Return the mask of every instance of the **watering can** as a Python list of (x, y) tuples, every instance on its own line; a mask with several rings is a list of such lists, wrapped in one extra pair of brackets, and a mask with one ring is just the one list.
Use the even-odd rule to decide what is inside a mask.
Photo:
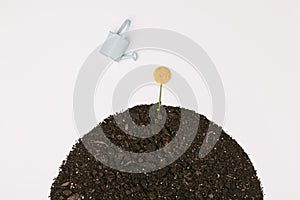
[(115, 61), (119, 62), (121, 60), (128, 59), (132, 58), (130, 59), (136, 60), (137, 56), (136, 52), (129, 53), (125, 53), (129, 45), (129, 41), (124, 34), (124, 32), (128, 31), (131, 23), (132, 22), (128, 19), (123, 22), (123, 23), (116, 33), (111, 31), (110, 31), (108, 36), (106, 40), (103, 44), (100, 50), (100, 52), (104, 55), (109, 57)]

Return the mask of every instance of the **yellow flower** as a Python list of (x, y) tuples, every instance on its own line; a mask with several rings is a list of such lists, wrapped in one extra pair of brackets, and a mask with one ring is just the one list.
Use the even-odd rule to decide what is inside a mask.
[(166, 67), (162, 66), (160, 66), (156, 68), (153, 74), (154, 76), (155, 81), (158, 83), (163, 84), (167, 83), (170, 79), (171, 78), (171, 74), (170, 70)]

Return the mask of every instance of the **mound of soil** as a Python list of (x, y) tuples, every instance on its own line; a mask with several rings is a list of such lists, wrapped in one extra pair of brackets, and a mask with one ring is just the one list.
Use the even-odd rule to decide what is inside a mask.
[[(223, 199), (227, 200), (232, 199), (253, 199), (258, 200), (263, 199), (263, 194), (260, 182), (248, 156), (238, 144), (238, 143), (223, 131), (209, 154), (203, 158), (199, 158), (199, 152), (200, 146), (204, 143), (209, 143), (213, 136), (207, 135), (207, 131), (211, 122), (204, 116), (188, 110), (184, 109), (188, 114), (185, 119), (185, 123), (195, 121), (195, 117), (200, 118), (198, 130), (194, 140), (191, 145), (184, 154), (179, 157), (175, 162), (161, 169), (152, 172), (134, 173), (122, 172), (105, 165), (95, 158), (86, 148), (85, 143), (93, 143), (97, 144), (98, 139), (97, 130), (102, 129), (111, 142), (127, 151), (136, 152), (151, 152), (162, 148), (169, 143), (174, 138), (179, 127), (182, 108), (168, 106), (164, 106), (166, 113), (166, 120), (159, 133), (150, 137), (142, 138), (133, 136), (127, 133), (136, 127), (130, 125), (125, 117), (124, 113), (119, 113), (114, 116), (110, 116), (82, 138), (74, 145), (72, 150), (60, 168), (59, 174), (52, 184), (50, 198), (53, 200), (78, 200), (91, 199), (95, 200), (118, 199), (182, 199), (186, 200), (193, 199)], [(128, 110), (133, 121), (140, 127), (147, 126), (150, 122), (149, 111), (150, 105), (139, 105)], [(122, 124), (116, 124), (115, 117), (122, 119), (123, 116)], [(108, 156), (107, 159), (113, 161), (120, 158), (114, 158)], [(162, 120), (158, 115), (156, 120)], [(183, 130), (188, 134), (190, 130)]]

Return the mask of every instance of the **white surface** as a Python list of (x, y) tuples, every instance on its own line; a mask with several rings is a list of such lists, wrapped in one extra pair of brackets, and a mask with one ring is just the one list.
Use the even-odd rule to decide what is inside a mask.
[[(195, 0), (191, 1), (157, 0), (147, 1), (74, 1), (1, 0), (0, 5), (0, 130), (1, 137), (0, 154), (1, 158), (0, 175), (1, 199), (29, 199), (34, 200), (47, 199), (53, 178), (58, 174), (58, 168), (77, 138), (72, 111), (72, 98), (75, 80), (82, 63), (96, 46), (104, 41), (109, 30), (116, 30), (122, 21), (128, 17), (133, 21), (132, 29), (151, 27), (170, 29), (186, 35), (199, 43), (213, 60), (222, 78), (226, 95), (226, 121), (223, 128), (237, 140), (250, 156), (262, 181), (266, 199), (278, 200), (285, 199), (300, 199), (298, 190), (300, 161), (299, 152), (299, 124), (300, 100), (299, 90), (300, 10), (300, 4), (297, 0), (277, 1), (203, 1)], [(200, 111), (206, 113), (209, 109)]]

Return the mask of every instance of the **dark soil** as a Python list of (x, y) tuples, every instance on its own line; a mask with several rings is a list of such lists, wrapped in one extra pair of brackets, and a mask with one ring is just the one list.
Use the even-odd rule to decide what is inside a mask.
[[(209, 142), (210, 138), (205, 138), (210, 122), (205, 116), (199, 115), (192, 111), (187, 111), (191, 114), (188, 117), (189, 121), (193, 121), (196, 114), (200, 119), (199, 126), (197, 134), (192, 144), (184, 154), (174, 162), (168, 166), (156, 171), (144, 173), (134, 173), (122, 172), (111, 168), (104, 165), (93, 156), (84, 146), (84, 140), (97, 141), (97, 128), (101, 127), (110, 141), (128, 151), (137, 152), (150, 152), (162, 148), (171, 141), (179, 127), (181, 112), (179, 107), (164, 107), (167, 114), (167, 120), (159, 134), (144, 139), (126, 134), (126, 131), (129, 131), (135, 127), (129, 127), (125, 119), (124, 122), (125, 131), (119, 128), (112, 116), (108, 117), (94, 129), (83, 137), (74, 145), (72, 150), (60, 168), (60, 171), (51, 188), (50, 198), (53, 200), (80, 200), (91, 199), (95, 200), (118, 199), (182, 199), (186, 200), (193, 199), (223, 199), (227, 200), (234, 199), (253, 199), (258, 200), (263, 199), (263, 194), (261, 186), (255, 170), (248, 156), (238, 144), (238, 143), (223, 131), (222, 132), (214, 148), (208, 155), (203, 158), (199, 158), (199, 148), (204, 142)], [(134, 122), (140, 126), (150, 124), (149, 109), (150, 105), (141, 105), (130, 109), (129, 111)], [(122, 117), (122, 113), (118, 113), (118, 117)], [(114, 160), (115, 158), (108, 157), (108, 159)]]

